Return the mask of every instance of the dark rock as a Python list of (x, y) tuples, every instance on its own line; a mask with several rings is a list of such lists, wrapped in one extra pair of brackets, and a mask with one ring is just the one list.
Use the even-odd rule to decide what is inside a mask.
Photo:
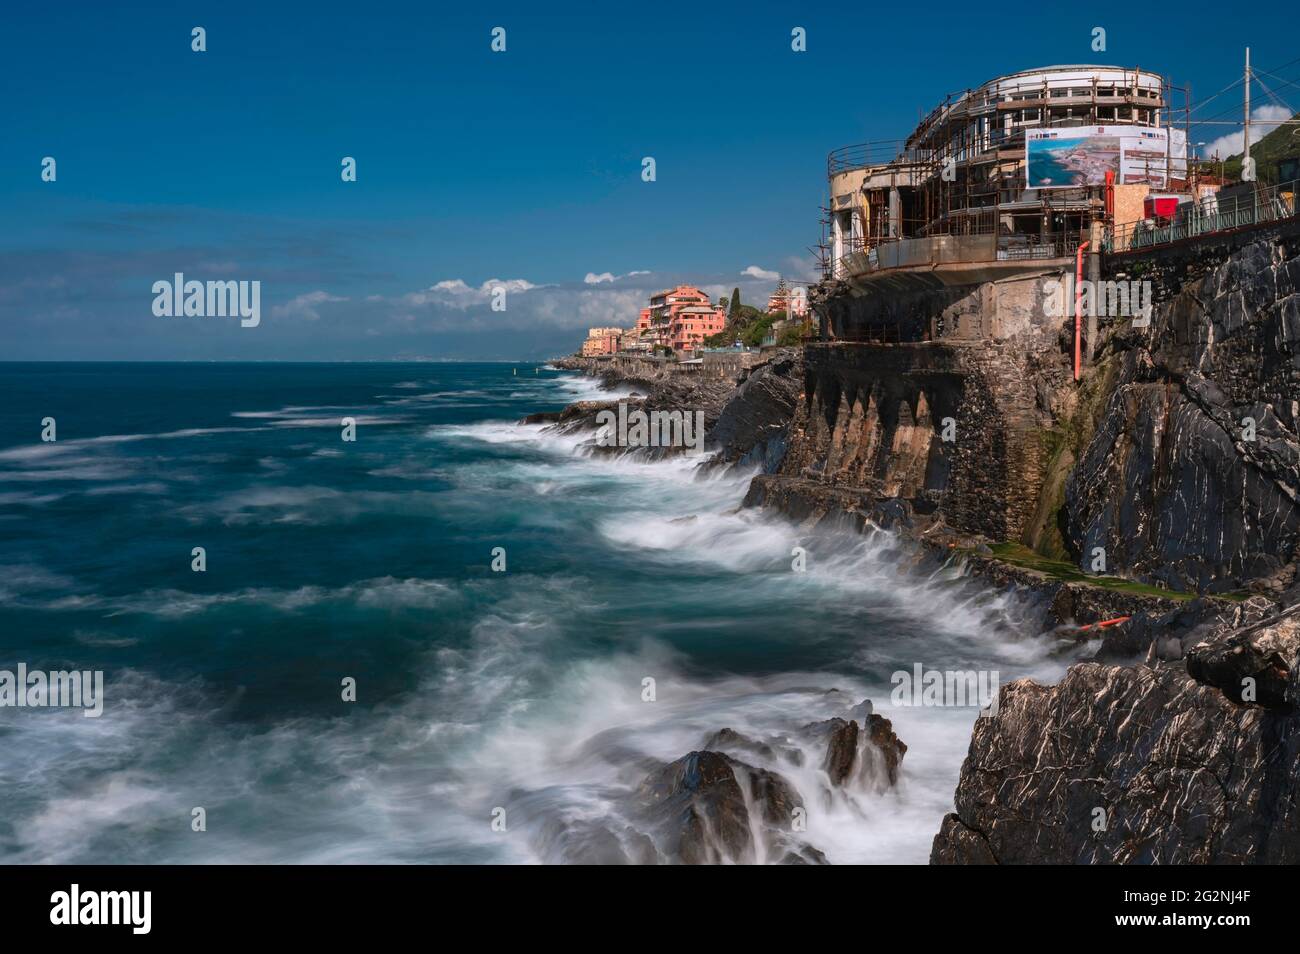
[[(1208, 592), (1229, 591), (1255, 580), (1259, 590), (1278, 596), (1293, 582), (1300, 535), (1300, 440), (1297, 436), (1300, 387), (1300, 342), (1287, 333), (1287, 316), (1296, 309), (1297, 292), (1286, 283), (1298, 259), (1295, 243), (1259, 240), (1217, 261), (1202, 261), (1198, 276), (1189, 278), (1186, 260), (1156, 256), (1147, 274), (1167, 290), (1168, 299), (1156, 307), (1149, 332), (1131, 342), (1097, 430), (1070, 477), (1066, 490), (1066, 532), (1071, 550), (1087, 558), (1095, 547), (1104, 547), (1109, 567), (1170, 587)], [(1242, 421), (1254, 420), (1254, 439), (1249, 439)]]
[(657, 857), (654, 845), (647, 836), (627, 826), (607, 826), (595, 821), (552, 818), (545, 823), (533, 844), (546, 863), (594, 865), (631, 865), (656, 864)]
[(779, 469), (788, 443), (788, 426), (793, 417), (803, 383), (802, 353), (796, 349), (784, 349), (774, 358), (749, 370), (722, 409), (709, 435), (709, 445), (716, 448), (715, 464), (730, 464), (741, 467), (757, 466), (767, 474)]
[(822, 765), (833, 786), (883, 789), (896, 784), (901, 761), (908, 748), (893, 731), (891, 721), (879, 715), (869, 713), (861, 726), (858, 721), (835, 718), (805, 726), (800, 732), (826, 746)]
[(827, 750), (823, 766), (833, 785), (840, 786), (848, 779), (858, 758), (858, 747), (859, 727), (856, 721), (847, 721), (840, 719), (834, 719), (827, 738)]
[(645, 778), (638, 793), (643, 816), (653, 827), (660, 852), (671, 861), (687, 864), (714, 864), (730, 861), (751, 863), (756, 859), (744, 797), (728, 757), (718, 753), (697, 750)]
[(766, 742), (756, 740), (737, 732), (730, 728), (725, 728), (714, 733), (705, 739), (702, 748), (711, 751), (717, 751), (734, 756), (744, 756), (771, 763), (781, 759), (797, 766), (802, 764), (803, 758), (802, 753), (796, 748), (781, 744), (780, 739), (773, 739)]
[(1189, 676), (1201, 683), (1219, 688), (1231, 702), (1246, 705), (1252, 704), (1275, 709), (1288, 708), (1298, 700), (1288, 698), (1288, 690), (1292, 683), (1292, 673), (1300, 656), (1300, 616), (1293, 616), (1265, 629), (1246, 629), (1222, 633), (1196, 643), (1187, 653), (1186, 666)]
[[(744, 764), (718, 752), (695, 751), (647, 777), (636, 794), (637, 812), (654, 839), (661, 857), (668, 862), (688, 864), (753, 863), (762, 857), (782, 863), (826, 863), (820, 852), (794, 838), (794, 811), (800, 806), (794, 791), (779, 775)], [(763, 843), (756, 846), (751, 821), (757, 823)], [(759, 818), (751, 819), (748, 804), (752, 804)]]
[(522, 418), (520, 423), (525, 424), (553, 424), (559, 422), (562, 412), (551, 412), (538, 412), (529, 414)]
[[(997, 713), (977, 721), (955, 797), (956, 813), (945, 821), (932, 847), (931, 863), (1105, 863), (1223, 864), (1300, 862), (1300, 799), (1294, 782), (1300, 775), (1300, 717), (1292, 704), (1274, 707), (1270, 703), (1297, 699), (1297, 623), (1287, 620), (1246, 635), (1229, 629), (1194, 647), (1187, 660), (1130, 667), (1087, 662), (1073, 666), (1055, 688), (1022, 680), (1003, 686)], [(1232, 701), (1236, 680), (1246, 673), (1258, 677), (1262, 695), (1254, 705)]]
[(882, 761), (885, 775), (890, 786), (896, 785), (902, 759), (908, 747), (901, 741), (893, 730), (891, 721), (881, 716), (871, 715), (865, 728), (867, 738), (872, 748)]

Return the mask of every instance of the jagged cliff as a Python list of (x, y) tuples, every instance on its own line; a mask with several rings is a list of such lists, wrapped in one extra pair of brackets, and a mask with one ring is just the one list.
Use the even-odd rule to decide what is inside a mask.
[[(778, 467), (786, 452), (790, 425), (800, 394), (803, 358), (800, 348), (779, 348), (766, 353), (758, 363), (746, 368), (737, 364), (733, 374), (706, 374), (681, 370), (672, 364), (631, 358), (616, 363), (581, 358), (557, 359), (555, 366), (597, 375), (607, 387), (633, 387), (634, 395), (620, 401), (643, 411), (702, 411), (704, 418), (710, 467), (756, 467), (767, 471)], [(595, 430), (598, 411), (616, 409), (620, 400), (577, 402), (560, 412), (544, 412), (528, 416), (524, 423), (549, 424), (567, 431)], [(658, 455), (680, 452), (681, 448), (655, 449)], [(624, 453), (623, 448), (609, 448), (610, 453)]]
[[(1135, 329), (1127, 318), (1102, 323), (1084, 379), (1076, 384), (1070, 372), (1073, 328), (1028, 306), (1043, 276), (942, 296), (943, 314), (930, 316), (931, 338), (919, 342), (820, 342), (751, 370), (710, 416), (710, 443), (723, 463), (759, 466), (745, 503), (778, 509), (799, 521), (841, 520), (887, 527), (921, 542), (917, 559), (947, 560), (954, 553), (996, 585), (1028, 587), (1043, 595), (1044, 623), (1131, 615), (1130, 621), (1100, 632), (1094, 660), (1073, 666), (1056, 687), (1021, 680), (1003, 688), (996, 714), (977, 720), (951, 813), (934, 839), (932, 863), (1300, 862), (1300, 615), (1279, 615), (1300, 601), (1300, 224), (1293, 221), (1267, 231), (1177, 246), (1109, 263), (1107, 277), (1152, 281), (1157, 303), (1148, 329)], [(1100, 551), (1108, 573), (1154, 585), (1145, 591), (1098, 585), (1084, 574)], [(1008, 547), (1048, 562), (1005, 561)], [(1208, 597), (1187, 601), (1186, 594), (1233, 594), (1235, 600)], [(1164, 598), (1160, 590), (1180, 591), (1184, 601)]]
[(1294, 707), (1300, 696), (1296, 663), (1300, 645), (1300, 623), (1290, 619), (1240, 637), (1225, 626), (1183, 650), (1188, 638), (1162, 637), (1141, 665), (1092, 663), (1075, 664), (1057, 686), (1047, 687), (1023, 679), (1002, 688), (997, 715), (978, 719), (956, 794), (956, 812), (946, 816), (933, 844), (931, 863), (1292, 863), (1300, 862), (1300, 719)]
[[(1103, 546), (1109, 563), (1135, 576), (1180, 589), (1225, 592), (1253, 580), (1269, 592), (1279, 593), (1295, 580), (1300, 508), (1297, 498), (1298, 425), (1300, 390), (1300, 262), (1295, 238), (1254, 242), (1193, 278), (1184, 278), (1170, 299), (1157, 308), (1149, 331), (1123, 331), (1108, 340), (1105, 357), (1119, 362), (1118, 377), (1093, 438), (1068, 480), (1065, 511), (1071, 549), (1085, 555)], [(1176, 264), (1156, 262), (1142, 272), (1174, 271)]]
[(933, 863), (1294, 863), (1300, 859), (1300, 673), (1300, 616), (1279, 617), (1279, 608), (1300, 602), (1296, 576), (1300, 445), (1296, 439), (1300, 372), (1300, 240), (1284, 232), (1214, 255), (1212, 249), (1179, 250), (1137, 264), (1166, 292), (1147, 331), (1117, 328), (1101, 350), (1108, 386), (1096, 425), (1065, 485), (1063, 508), (1066, 540), (1076, 553), (1103, 546), (1112, 567), (1177, 588), (1218, 591), (1248, 587), (1261, 593), (1229, 614), (1204, 602), (1167, 616), (1144, 615), (1110, 635), (1098, 651), (1098, 661), (1074, 666), (1056, 687), (1021, 681), (1003, 688), (997, 714), (977, 721), (951, 813), (933, 842)]

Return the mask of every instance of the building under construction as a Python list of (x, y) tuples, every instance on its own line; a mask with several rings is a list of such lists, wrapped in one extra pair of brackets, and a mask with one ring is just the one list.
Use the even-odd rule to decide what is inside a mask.
[(829, 234), (822, 245), (826, 277), (849, 279), (892, 268), (962, 262), (1039, 261), (1071, 255), (1091, 222), (1102, 219), (1113, 205), (1115, 186), (1142, 185), (1143, 191), (1185, 189), (1188, 172), (1186, 132), (1169, 122), (1172, 112), (1186, 110), (1186, 95), (1155, 72), (1107, 66), (1055, 66), (998, 77), (975, 89), (948, 96), (926, 116), (906, 140), (859, 144), (838, 149), (829, 154)]

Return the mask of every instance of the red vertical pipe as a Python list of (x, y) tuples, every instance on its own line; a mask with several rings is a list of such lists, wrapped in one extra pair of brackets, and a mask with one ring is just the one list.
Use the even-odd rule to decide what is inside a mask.
[(1078, 246), (1076, 265), (1075, 302), (1074, 312), (1075, 316), (1074, 369), (1074, 380), (1079, 381), (1081, 373), (1081, 298), (1083, 275), (1083, 254), (1089, 243), (1085, 241)]

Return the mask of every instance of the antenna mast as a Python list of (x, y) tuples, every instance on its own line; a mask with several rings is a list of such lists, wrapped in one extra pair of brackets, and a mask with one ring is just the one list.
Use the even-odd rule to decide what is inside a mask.
[(1250, 161), (1250, 85), (1251, 81), (1250, 50), (1247, 46), (1245, 56), (1244, 87), (1244, 137), (1243, 170), (1249, 169)]

